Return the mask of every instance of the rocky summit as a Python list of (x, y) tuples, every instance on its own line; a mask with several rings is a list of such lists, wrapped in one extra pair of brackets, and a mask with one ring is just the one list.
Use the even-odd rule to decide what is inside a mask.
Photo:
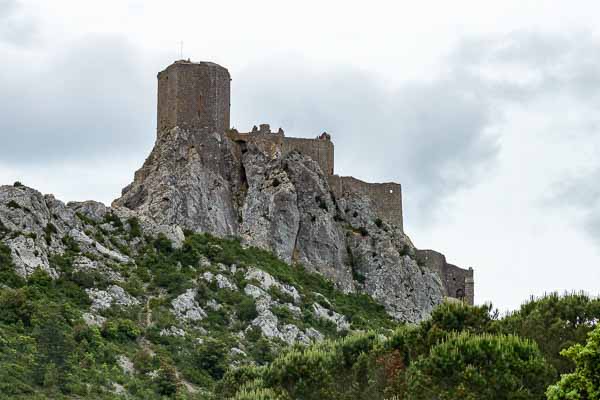
[(432, 251), (418, 251), (403, 230), (401, 186), (394, 183), (370, 184), (352, 177), (334, 175), (334, 151), (330, 135), (325, 133), (314, 139), (288, 138), (281, 129), (273, 133), (266, 123), (246, 134), (229, 128), (230, 76), (226, 69), (214, 63), (177, 61), (158, 75), (158, 128), (155, 146), (143, 165), (135, 174), (134, 180), (109, 207), (93, 201), (64, 204), (50, 195), (44, 195), (21, 185), (0, 187), (0, 226), (13, 233), (3, 239), (9, 248), (19, 275), (27, 277), (39, 267), (56, 278), (57, 274), (48, 261), (51, 257), (64, 251), (65, 242), (50, 240), (54, 236), (67, 238), (93, 257), (81, 257), (75, 261), (77, 268), (110, 270), (101, 260), (107, 257), (114, 262), (127, 263), (133, 261), (119, 249), (119, 243), (106, 243), (90, 234), (83, 222), (87, 220), (100, 221), (108, 214), (125, 221), (135, 218), (148, 235), (164, 234), (178, 247), (184, 240), (184, 230), (207, 233), (220, 237), (239, 237), (243, 245), (268, 250), (288, 264), (300, 265), (331, 280), (344, 293), (366, 293), (383, 305), (390, 315), (399, 321), (417, 322), (428, 316), (433, 308), (447, 297), (455, 297), (473, 303), (473, 271), (462, 269), (447, 263), (443, 255)]

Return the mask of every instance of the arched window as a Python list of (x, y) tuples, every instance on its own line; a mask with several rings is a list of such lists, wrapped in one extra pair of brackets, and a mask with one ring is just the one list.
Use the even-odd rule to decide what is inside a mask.
[(458, 289), (456, 292), (456, 298), (459, 299), (463, 300), (464, 298), (464, 293), (463, 289)]

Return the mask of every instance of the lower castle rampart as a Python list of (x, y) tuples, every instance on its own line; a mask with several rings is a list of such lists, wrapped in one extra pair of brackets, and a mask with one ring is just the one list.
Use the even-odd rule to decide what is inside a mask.
[(464, 269), (451, 264), (447, 263), (444, 255), (433, 250), (417, 250), (416, 256), (418, 263), (436, 272), (442, 280), (443, 285), (446, 291), (447, 296), (463, 300), (468, 304), (474, 304), (474, 281), (472, 268)]
[(402, 198), (401, 185), (396, 183), (368, 183), (352, 177), (343, 177), (336, 175), (330, 175), (328, 178), (330, 186), (336, 197), (342, 197), (343, 193), (354, 192), (361, 193), (367, 196), (373, 204), (380, 218), (391, 224), (398, 226), (403, 231)]
[[(366, 196), (372, 204), (379, 218), (388, 223), (394, 225), (403, 231), (402, 189), (400, 184), (392, 182), (384, 183), (369, 183), (350, 176), (340, 176), (334, 174), (334, 146), (329, 135), (325, 133), (314, 139), (285, 137), (283, 130), (276, 132), (271, 132), (269, 125), (265, 124), (253, 128), (252, 132), (242, 133), (231, 129), (227, 134), (231, 140), (244, 146), (252, 143), (268, 154), (280, 153), (282, 157), (293, 151), (298, 151), (316, 161), (327, 177), (330, 188), (334, 196), (341, 198), (350, 193), (359, 193)], [(419, 264), (436, 272), (442, 281), (446, 296), (463, 300), (468, 304), (474, 304), (474, 291), (473, 268), (463, 269), (451, 264), (447, 263), (444, 255), (432, 250), (417, 250), (416, 258)]]

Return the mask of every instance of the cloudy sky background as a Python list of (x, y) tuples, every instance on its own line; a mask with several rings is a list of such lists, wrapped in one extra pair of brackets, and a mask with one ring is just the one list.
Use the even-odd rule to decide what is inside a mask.
[(580, 290), (600, 294), (600, 33), (597, 23), (600, 5), (592, 1), (512, 1), (398, 2), (306, 1), (198, 2), (170, 1), (36, 1), (0, 0), (0, 183), (9, 184), (17, 180), (66, 201), (92, 199), (110, 203), (130, 181), (153, 146), (155, 135), (156, 73), (179, 57), (179, 41), (184, 40), (184, 58), (215, 61), (227, 67), (232, 75), (232, 125), (244, 131), (261, 122), (283, 127), (289, 136), (313, 137), (325, 130), (333, 135), (336, 148), (336, 172), (371, 181), (397, 181), (403, 184), (406, 230), (419, 248), (433, 248), (445, 253), (450, 262), (476, 268), (476, 302), (490, 301), (503, 310), (514, 308), (529, 296), (551, 291)]

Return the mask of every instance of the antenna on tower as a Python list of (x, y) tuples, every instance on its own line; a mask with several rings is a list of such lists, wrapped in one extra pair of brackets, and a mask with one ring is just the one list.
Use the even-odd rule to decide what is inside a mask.
[(184, 42), (182, 41), (181, 40), (179, 44), (180, 46), (180, 60), (183, 60), (183, 46)]

